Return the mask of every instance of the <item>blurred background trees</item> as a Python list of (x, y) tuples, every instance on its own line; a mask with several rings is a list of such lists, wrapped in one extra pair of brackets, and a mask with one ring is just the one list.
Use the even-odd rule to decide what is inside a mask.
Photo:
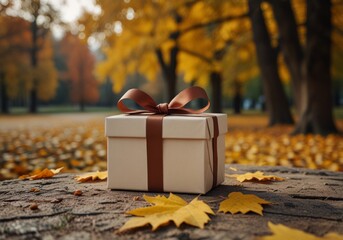
[[(86, 106), (114, 106), (115, 101), (127, 88), (138, 87), (144, 89), (160, 101), (169, 101), (180, 90), (191, 85), (198, 85), (207, 89), (211, 99), (213, 112), (232, 111), (237, 114), (248, 109), (266, 110), (270, 126), (278, 124), (291, 124), (296, 120), (294, 133), (312, 133), (327, 134), (337, 132), (333, 116), (333, 107), (342, 105), (343, 53), (342, 45), (343, 37), (343, 0), (182, 0), (166, 1), (105, 0), (89, 1), (91, 8), (99, 11), (83, 11), (77, 22), (63, 23), (63, 13), (56, 2), (35, 0), (16, 1), (0, 0), (0, 55), (1, 111), (7, 114), (12, 107), (26, 107), (31, 112), (37, 112), (37, 105), (78, 105), (82, 112)], [(65, 34), (61, 37), (55, 36), (53, 29), (58, 26)]]

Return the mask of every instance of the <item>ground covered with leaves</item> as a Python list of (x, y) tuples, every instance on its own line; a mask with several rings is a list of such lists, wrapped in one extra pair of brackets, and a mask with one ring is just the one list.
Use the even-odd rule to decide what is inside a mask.
[[(73, 114), (58, 114), (30, 116), (26, 115), (18, 116), (0, 116), (0, 180), (15, 178), (25, 174), (37, 172), (46, 168), (56, 169), (63, 167), (63, 172), (85, 172), (106, 170), (106, 139), (104, 135), (104, 118), (110, 114), (98, 113), (77, 113)], [(226, 163), (234, 163), (277, 166), (275, 165), (302, 167), (317, 169), (326, 169), (336, 171), (343, 171), (343, 137), (338, 135), (332, 135), (325, 137), (310, 135), (289, 136), (293, 126), (279, 126), (271, 128), (266, 128), (267, 120), (264, 116), (246, 116), (229, 116), (228, 125), (229, 129), (226, 141)], [(343, 129), (343, 122), (341, 119), (338, 123), (340, 129)]]

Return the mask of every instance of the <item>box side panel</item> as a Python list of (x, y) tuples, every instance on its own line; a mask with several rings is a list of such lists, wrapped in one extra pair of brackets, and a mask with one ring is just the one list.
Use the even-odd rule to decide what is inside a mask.
[[(211, 190), (213, 183), (213, 156), (212, 139), (206, 141), (205, 156), (206, 157), (205, 162), (205, 170), (204, 168), (205, 176), (205, 187), (206, 191), (207, 191)], [(219, 185), (224, 182), (225, 178), (225, 136), (223, 133), (222, 135), (218, 136), (217, 141), (217, 150), (216, 148), (218, 160), (217, 171), (217, 185)]]
[(217, 142), (218, 166), (217, 185), (219, 185), (225, 181), (225, 134), (221, 134), (223, 135), (218, 136)]
[(164, 176), (164, 192), (175, 192), (198, 193), (207, 193), (204, 184), (204, 178), (205, 144), (205, 140), (191, 140), (187, 139), (183, 140), (177, 139), (164, 139), (163, 148), (164, 168), (163, 172)]
[(207, 193), (210, 189), (211, 190), (213, 183), (213, 158), (212, 143), (212, 139), (210, 139), (205, 141), (205, 152), (204, 169), (204, 173), (205, 177), (204, 180), (205, 190)]
[(147, 190), (147, 168), (146, 145), (146, 140), (143, 138), (118, 138), (110, 137), (108, 140), (107, 154), (108, 153), (107, 159), (108, 171), (108, 188), (115, 189), (138, 190)]

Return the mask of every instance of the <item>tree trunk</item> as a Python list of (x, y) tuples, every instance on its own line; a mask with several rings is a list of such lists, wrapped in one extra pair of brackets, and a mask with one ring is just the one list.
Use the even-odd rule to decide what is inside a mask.
[(85, 75), (84, 64), (82, 59), (79, 59), (82, 61), (79, 64), (79, 77), (78, 81), (79, 93), (79, 101), (80, 111), (83, 112), (84, 112), (85, 108), (85, 81), (86, 83), (85, 78), (87, 76), (83, 76)]
[(300, 105), (303, 103), (302, 98), (301, 90), (304, 85), (304, 81), (301, 69), (303, 58), (303, 52), (301, 47), (298, 33), (297, 29), (297, 25), (294, 14), (291, 4), (290, 0), (269, 0), (272, 6), (274, 14), (275, 19), (278, 26), (278, 30), (280, 38), (280, 42), (279, 42), (284, 59), (287, 66), (289, 70), (291, 78), (291, 82), (295, 107), (299, 116), (301, 112), (301, 110), (305, 107)]
[(275, 50), (272, 48), (269, 34), (267, 29), (262, 11), (260, 7), (261, 0), (249, 0), (249, 7), (250, 17), (252, 25), (253, 35), (257, 53), (257, 58), (261, 73), (263, 89), (266, 101), (269, 118), (269, 126), (277, 124), (292, 124), (293, 120), (290, 111), (286, 95), (285, 93), (279, 76), (277, 62), (277, 56)]
[(235, 81), (234, 84), (234, 90), (233, 105), (233, 109), (235, 114), (240, 114), (241, 112), (242, 101), (241, 90), (241, 85), (239, 81)]
[(6, 114), (9, 113), (9, 101), (7, 93), (7, 88), (4, 77), (4, 73), (2, 72), (0, 72), (0, 79), (1, 87), (0, 85), (1, 93), (1, 112)]
[(167, 91), (168, 95), (167, 96), (168, 102), (172, 100), (175, 96), (176, 95), (177, 77), (177, 57), (179, 50), (177, 46), (176, 46), (172, 48), (170, 54), (170, 64), (168, 70), (168, 76), (166, 76), (168, 89)]
[[(156, 49), (156, 53), (158, 61), (161, 67), (162, 73), (166, 82), (167, 90), (167, 100), (170, 101), (174, 98), (176, 94), (177, 82), (177, 67), (178, 61), (177, 57), (179, 52), (178, 41), (178, 40), (180, 36), (180, 31), (178, 30), (174, 32), (169, 36), (170, 40), (174, 41), (175, 42), (175, 46), (171, 48), (170, 52), (169, 53), (169, 64), (165, 61), (162, 52), (160, 48)], [(173, 12), (175, 21), (176, 22), (178, 26), (182, 21), (183, 20), (181, 16), (176, 12)]]
[(178, 47), (173, 47), (170, 51), (170, 64), (168, 65), (164, 60), (163, 55), (161, 49), (157, 49), (156, 52), (157, 57), (162, 71), (163, 76), (166, 82), (167, 90), (167, 101), (171, 101), (175, 96), (176, 94), (177, 74), (176, 72), (177, 62)]
[(307, 29), (306, 44), (304, 64), (304, 73), (306, 84), (303, 92), (305, 99), (305, 109), (302, 111), (300, 120), (295, 129), (294, 134), (302, 133), (305, 134), (310, 133), (326, 135), (332, 133), (336, 133), (337, 131), (333, 118), (332, 109), (333, 111), (332, 96), (332, 87), (330, 70), (331, 62), (331, 31), (332, 27), (331, 20), (331, 0), (307, 0)]
[(222, 81), (220, 73), (218, 72), (213, 71), (212, 73), (211, 71), (210, 77), (212, 89), (211, 102), (211, 112), (217, 113), (221, 113), (222, 111), (222, 96), (221, 91), (222, 85)]
[[(38, 35), (38, 31), (37, 18), (36, 16), (31, 24), (32, 43), (31, 52), (31, 65), (33, 69), (36, 69), (38, 63), (37, 58), (38, 48), (37, 43)], [(32, 88), (30, 91), (29, 98), (30, 96), (29, 111), (31, 113), (37, 113), (37, 81), (34, 77), (32, 81)], [(38, 8), (37, 10), (36, 8), (37, 14), (33, 14), (38, 16)]]
[(83, 100), (81, 100), (79, 104), (80, 110), (82, 112), (84, 112), (85, 108), (85, 104)]

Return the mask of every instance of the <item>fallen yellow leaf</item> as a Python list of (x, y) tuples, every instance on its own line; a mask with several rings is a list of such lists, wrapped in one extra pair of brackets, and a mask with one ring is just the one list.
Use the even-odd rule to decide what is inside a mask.
[(107, 179), (107, 171), (96, 171), (98, 172), (94, 172), (86, 173), (76, 177), (74, 178), (79, 182), (86, 182), (90, 181), (103, 180)]
[(48, 169), (46, 168), (40, 172), (39, 172), (36, 174), (31, 176), (29, 175), (24, 175), (19, 177), (19, 179), (26, 180), (24, 179), (34, 180), (50, 178), (59, 173), (63, 168), (62, 166), (61, 168), (55, 169)]
[(284, 178), (279, 177), (274, 175), (264, 175), (264, 173), (260, 171), (257, 171), (253, 173), (249, 172), (244, 174), (230, 174), (232, 175), (226, 174), (226, 176), (236, 178), (239, 182), (250, 181), (284, 181)]
[(61, 172), (60, 171), (64, 168), (62, 166), (61, 168), (55, 169), (50, 169), (50, 170), (53, 174), (57, 174)]
[(222, 212), (226, 213), (229, 212), (233, 214), (240, 212), (244, 214), (250, 211), (254, 212), (260, 215), (264, 215), (262, 213), (263, 208), (260, 204), (269, 204), (272, 202), (267, 201), (252, 194), (244, 194), (240, 192), (233, 192), (228, 195), (228, 198), (221, 202), (220, 205), (218, 212)]
[(159, 227), (167, 224), (172, 220), (178, 228), (182, 223), (185, 223), (200, 228), (204, 228), (204, 224), (210, 220), (208, 214), (214, 214), (211, 208), (197, 197), (188, 203), (180, 197), (171, 193), (168, 198), (159, 195), (155, 197), (151, 197), (144, 195), (145, 200), (154, 205), (148, 207), (135, 209), (126, 213), (139, 216), (132, 218), (123, 225), (118, 231), (121, 232), (135, 228), (142, 227), (151, 224), (153, 232)]
[(258, 239), (263, 240), (286, 240), (291, 239), (312, 240), (341, 240), (343, 239), (343, 235), (340, 235), (336, 233), (329, 233), (325, 235), (322, 237), (318, 237), (314, 235), (304, 232), (300, 230), (287, 227), (281, 224), (273, 224), (272, 222), (268, 222), (268, 226), (271, 231), (272, 231), (273, 235), (269, 236), (265, 236)]
[(237, 171), (237, 169), (233, 167), (229, 167), (229, 169), (233, 171)]

